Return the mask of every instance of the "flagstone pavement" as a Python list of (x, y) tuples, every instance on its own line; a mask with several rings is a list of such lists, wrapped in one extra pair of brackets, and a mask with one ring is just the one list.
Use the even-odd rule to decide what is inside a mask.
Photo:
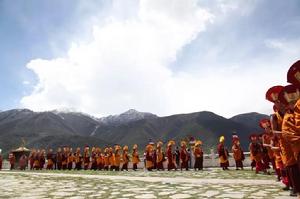
[(159, 171), (149, 172), (141, 170), (136, 172), (132, 171), (125, 172), (103, 171), (26, 171), (22, 172), (18, 171), (0, 171), (0, 198), (39, 198), (37, 199), (46, 198), (78, 198), (114, 198), (118, 199), (127, 198), (168, 198), (172, 199), (187, 198), (243, 198), (268, 199), (273, 198), (282, 199), (289, 198), (289, 192), (281, 190), (283, 186), (280, 182), (276, 182), (275, 176), (271, 175), (254, 174), (254, 172), (249, 170), (239, 171), (231, 170), (226, 172), (216, 168), (214, 169), (206, 169), (203, 171), (174, 171), (170, 172), (166, 171)]

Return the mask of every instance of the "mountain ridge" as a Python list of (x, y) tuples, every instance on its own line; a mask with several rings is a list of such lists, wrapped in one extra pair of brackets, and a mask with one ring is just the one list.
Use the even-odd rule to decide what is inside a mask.
[[(209, 111), (204, 111), (172, 115), (168, 116), (160, 117), (151, 113), (139, 112), (135, 110), (131, 109), (121, 114), (103, 118), (109, 118), (108, 122), (104, 122), (98, 118), (79, 112), (64, 112), (56, 111), (35, 112), (28, 109), (14, 109), (6, 111), (0, 112), (0, 148), (4, 151), (8, 151), (19, 146), (23, 137), (27, 141), (27, 147), (42, 147), (41, 143), (45, 145), (44, 147), (55, 147), (63, 145), (82, 146), (86, 144), (104, 146), (117, 143), (120, 144), (126, 144), (130, 146), (136, 143), (143, 148), (147, 143), (150, 138), (155, 141), (160, 140), (166, 142), (170, 139), (174, 139), (178, 141), (192, 137), (203, 140), (205, 149), (214, 147), (218, 140), (218, 136), (224, 134), (229, 144), (231, 141), (231, 134), (236, 130), (241, 138), (243, 147), (247, 147), (248, 141), (248, 134), (259, 131), (258, 123), (254, 123), (260, 119), (269, 116), (253, 112), (237, 115), (231, 118), (226, 118)], [(247, 123), (250, 117), (252, 122)]]

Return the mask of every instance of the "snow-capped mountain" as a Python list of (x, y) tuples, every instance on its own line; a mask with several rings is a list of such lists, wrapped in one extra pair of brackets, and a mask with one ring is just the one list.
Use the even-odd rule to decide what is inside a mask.
[(112, 115), (98, 119), (98, 120), (101, 124), (110, 125), (119, 125), (123, 124), (140, 120), (145, 119), (157, 118), (157, 116), (151, 113), (144, 112), (140, 112), (133, 109), (131, 109), (119, 115)]

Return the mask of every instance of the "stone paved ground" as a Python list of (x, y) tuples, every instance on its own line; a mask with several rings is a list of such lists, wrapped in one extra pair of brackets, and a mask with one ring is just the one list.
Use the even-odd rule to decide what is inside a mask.
[(166, 172), (147, 172), (141, 171), (135, 172), (131, 171), (127, 172), (81, 171), (50, 171), (31, 172), (33, 171), (20, 172), (0, 171), (0, 198), (119, 198), (169, 198), (173, 199), (178, 198), (253, 198), (257, 199), (264, 198), (288, 198), (288, 192), (281, 191), (282, 186), (281, 183), (275, 181), (275, 177), (266, 175), (255, 175), (251, 170), (239, 171), (232, 170), (223, 172), (219, 169), (206, 169), (208, 170), (197, 172), (192, 171), (184, 172)]

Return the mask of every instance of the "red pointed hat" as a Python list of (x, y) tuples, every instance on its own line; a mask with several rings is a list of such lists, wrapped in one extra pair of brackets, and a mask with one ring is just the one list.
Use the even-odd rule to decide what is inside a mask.
[(281, 91), (284, 87), (279, 85), (275, 86), (274, 86), (268, 89), (268, 91), (266, 93), (266, 99), (269, 101), (274, 103), (274, 102), (278, 100), (278, 96)]
[(280, 102), (286, 105), (290, 104), (289, 103), (289, 102), (298, 100), (300, 96), (300, 91), (299, 86), (298, 86), (291, 84), (286, 86), (285, 86), (279, 94), (278, 98)]
[(259, 125), (262, 129), (266, 129), (267, 127), (271, 127), (271, 123), (269, 119), (265, 118), (263, 119), (261, 119), (259, 123)]
[(287, 76), (287, 82), (292, 83), (290, 84), (300, 85), (300, 60), (299, 60), (293, 64), (288, 71)]

